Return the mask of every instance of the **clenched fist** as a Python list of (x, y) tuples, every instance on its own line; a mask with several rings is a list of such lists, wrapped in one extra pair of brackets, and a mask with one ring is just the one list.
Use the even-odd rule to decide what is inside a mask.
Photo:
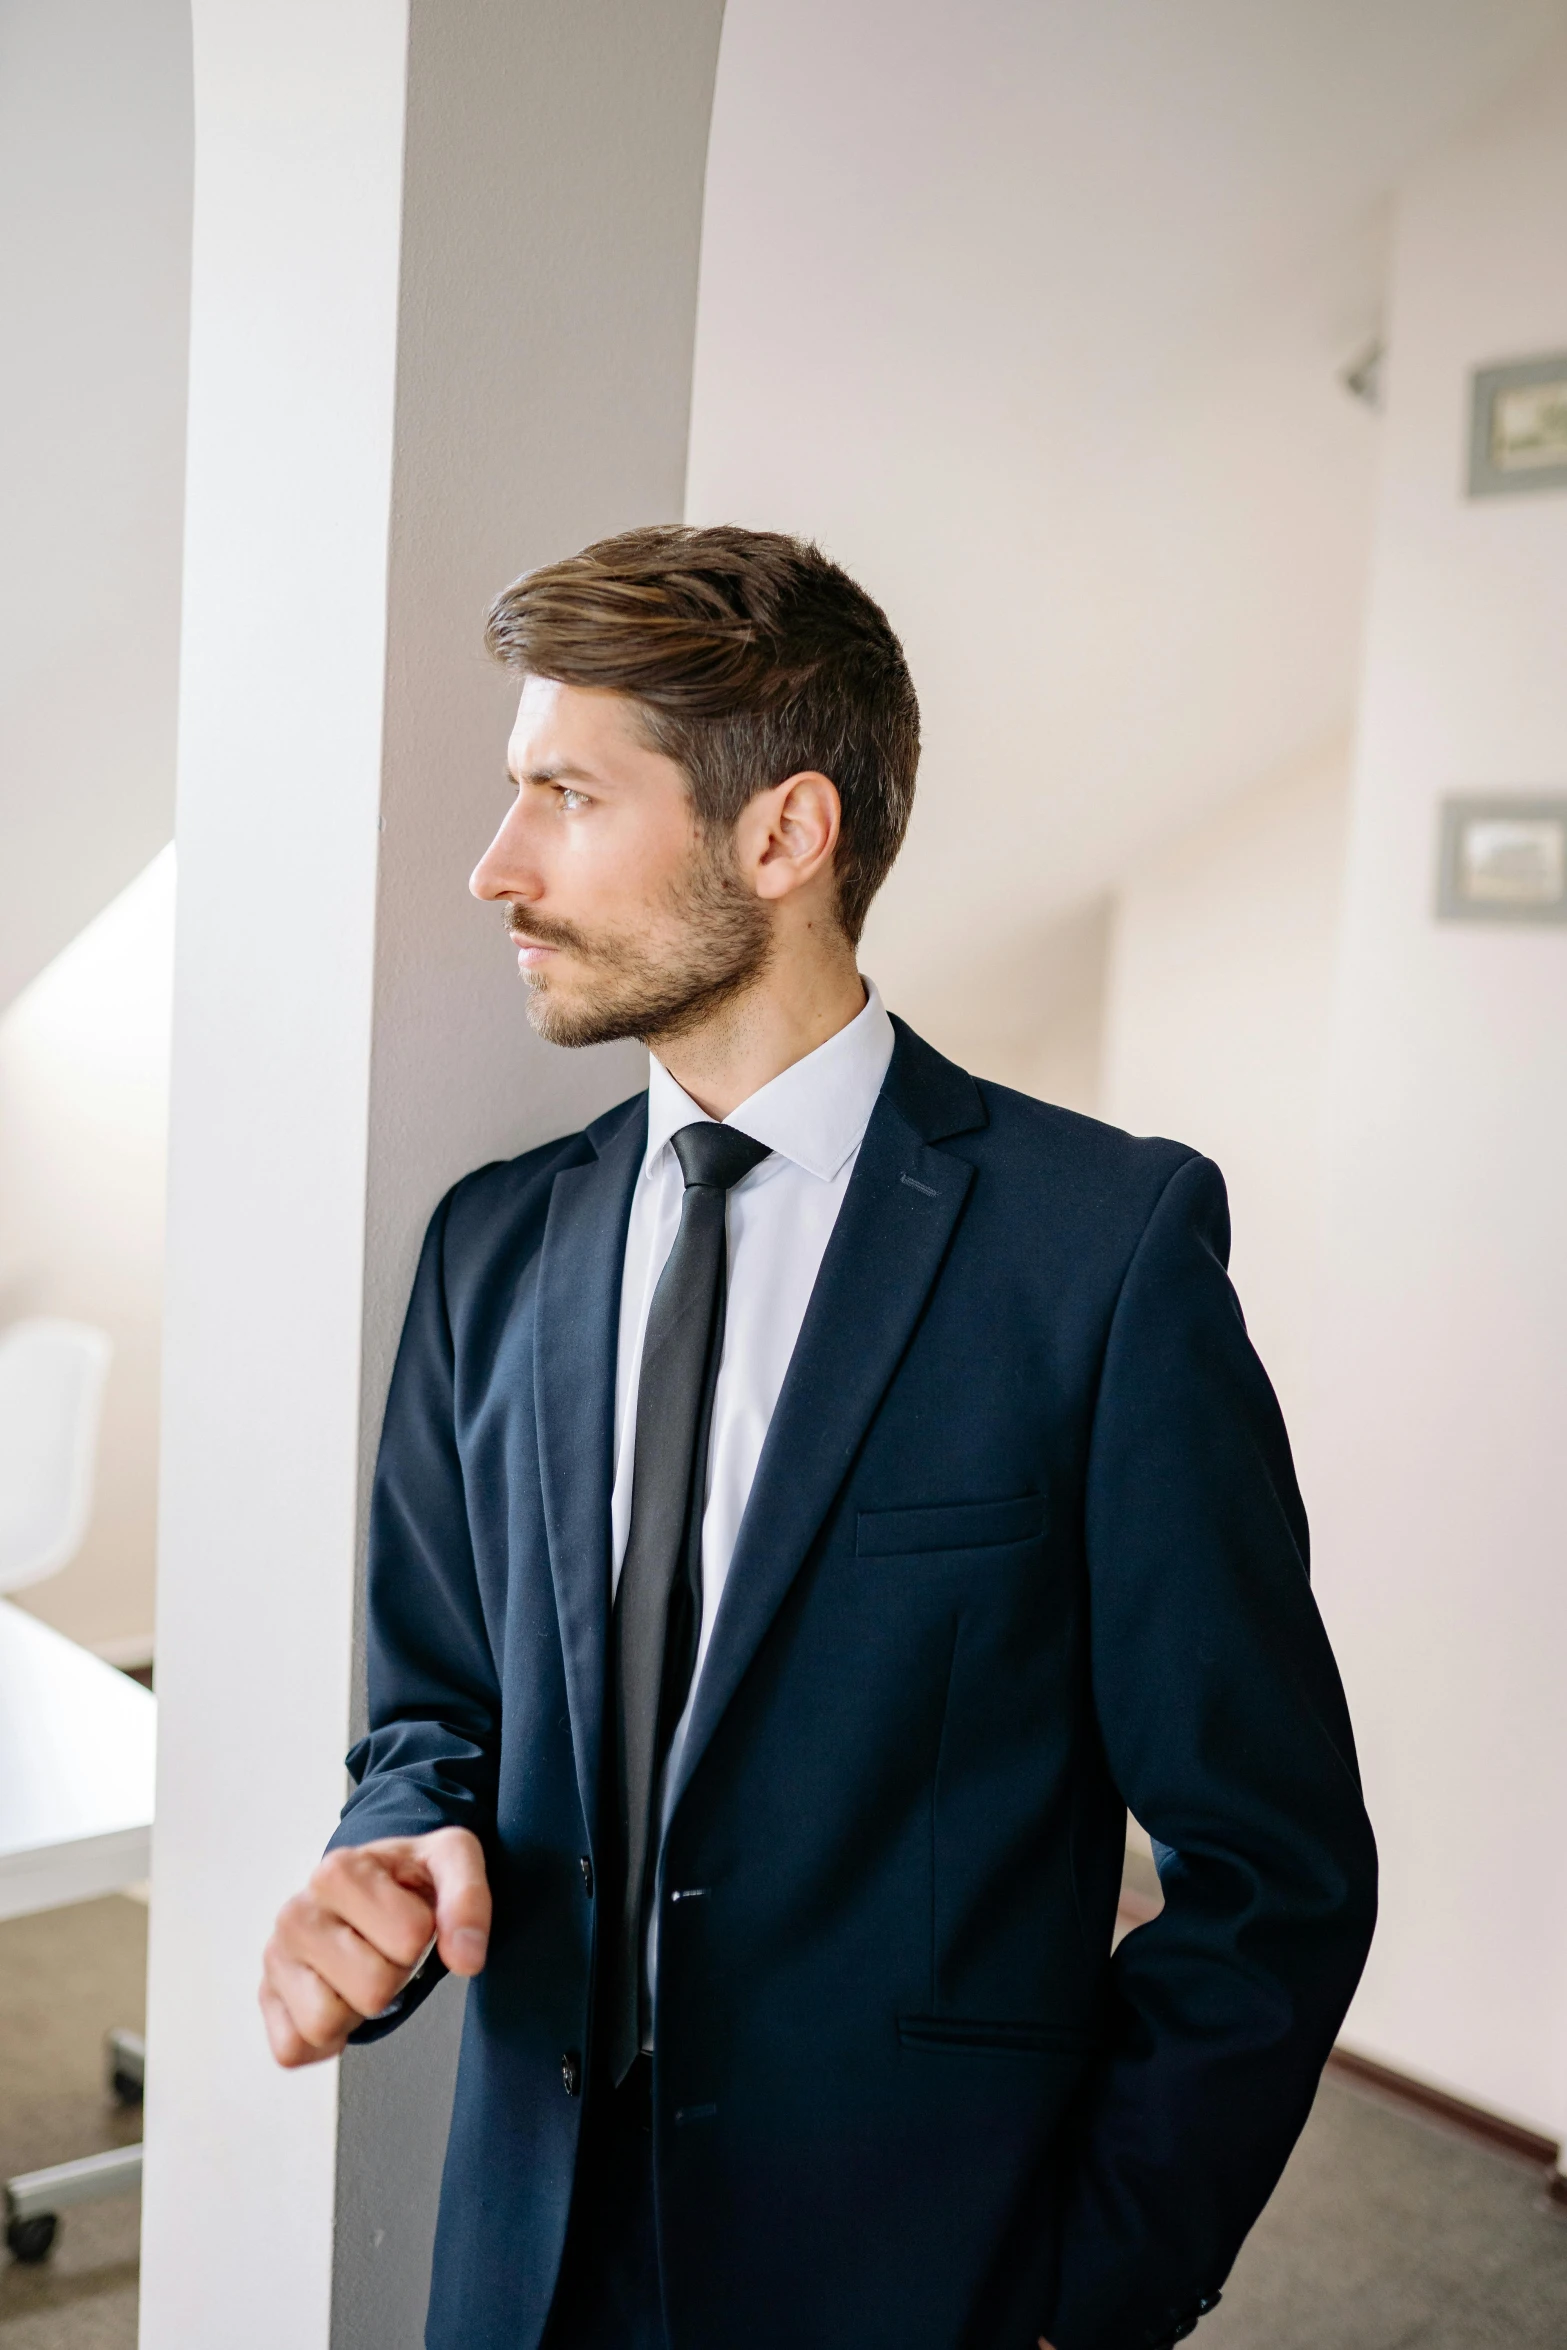
[(265, 1952), (259, 1999), (274, 2058), (283, 2067), (296, 2067), (337, 2056), (359, 2024), (390, 2006), (433, 1947), (451, 1973), (473, 1977), (484, 1967), (491, 1920), (491, 1903), (482, 1846), (467, 1829), (444, 1828), (419, 1837), (387, 1839), (330, 1852), (313, 1873), (306, 1890), (284, 1904)]

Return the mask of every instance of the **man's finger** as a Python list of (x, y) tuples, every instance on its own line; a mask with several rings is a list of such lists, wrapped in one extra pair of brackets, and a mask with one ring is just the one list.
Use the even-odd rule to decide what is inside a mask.
[(274, 1940), (283, 1957), (314, 1972), (359, 2018), (374, 2016), (384, 2011), (403, 1989), (421, 1952), (415, 1950), (407, 1964), (387, 1957), (345, 1921), (305, 1894), (280, 1913)]
[(348, 2003), (313, 1967), (291, 1958), (275, 1936), (265, 1952), (264, 1973), (267, 1985), (281, 2001), (295, 2031), (318, 2055), (338, 2054), (350, 2034), (364, 2019), (364, 2013)]
[(321, 2060), (330, 2052), (312, 2047), (297, 2030), (282, 1998), (264, 1979), (257, 1995), (274, 2061), (288, 2070)]
[(407, 1865), (417, 1844), (400, 1838), (329, 1853), (312, 1874), (310, 1889), (322, 1908), (344, 1919), (367, 1944), (405, 1972), (416, 1966), (435, 1932), (433, 1893)]
[[(391, 1959), (360, 1935), (355, 1928), (309, 1891), (292, 1899), (279, 1914), (271, 1947), (284, 1959), (310, 1970), (362, 2018), (381, 2013), (403, 1988), (420, 1953), (416, 1946), (406, 1961)], [(424, 1941), (430, 1938), (428, 1921)]]
[(437, 1949), (444, 1964), (454, 1974), (473, 1976), (481, 1971), (486, 1961), (491, 1922), (492, 1906), (482, 1846), (470, 1831), (456, 1828), (436, 1831), (421, 1840), (421, 1855), (435, 1894)]

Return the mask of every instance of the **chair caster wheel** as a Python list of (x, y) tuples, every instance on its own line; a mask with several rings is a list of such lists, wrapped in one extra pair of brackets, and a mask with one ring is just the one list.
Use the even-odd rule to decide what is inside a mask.
[(56, 2240), (59, 2224), (57, 2215), (51, 2213), (10, 2220), (6, 2229), (6, 2243), (14, 2259), (23, 2265), (40, 2263), (47, 2258)]

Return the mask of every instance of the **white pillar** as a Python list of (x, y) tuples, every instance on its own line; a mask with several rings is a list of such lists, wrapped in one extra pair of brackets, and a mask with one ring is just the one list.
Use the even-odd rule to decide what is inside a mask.
[(1446, 794), (1567, 791), (1567, 493), (1467, 497), (1470, 376), (1478, 367), (1567, 349), (1567, 50), (1558, 49), (1516, 94), (1417, 174), (1399, 201), (1392, 271), (1385, 448), (1349, 860), (1319, 1358), (1321, 1403), (1308, 1456), (1321, 1596), (1346, 1674), (1384, 1866), (1382, 1923), (1345, 2037), (1366, 2053), (1557, 2136), (1567, 2136), (1567, 1905), (1559, 1859), (1567, 1770), (1562, 1460), (1567, 1409), (1567, 929), (1437, 921), (1438, 804)]
[(195, 0), (197, 172), (178, 832), (180, 861), (158, 1647), (161, 1742), (151, 1973), (142, 2350), (395, 2350), (418, 2342), (456, 1996), (436, 1999), (424, 2033), (342, 2067), (314, 2073), (275, 2073), (253, 2008), (259, 1950), (276, 1905), (310, 1868), (340, 1806), (353, 1703), (356, 1565), (379, 1409), (420, 1229), (440, 1190), (463, 1169), (572, 1127), (641, 1080), (634, 1051), (565, 1056), (532, 1039), (496, 919), (467, 900), (464, 880), (500, 809), (509, 690), (479, 649), (487, 597), (514, 573), (604, 531), (681, 512), (702, 175), (721, 0), (268, 0)]

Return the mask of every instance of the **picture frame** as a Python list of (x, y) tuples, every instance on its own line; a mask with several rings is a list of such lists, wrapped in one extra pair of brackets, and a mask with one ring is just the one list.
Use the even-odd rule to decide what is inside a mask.
[(1567, 352), (1478, 368), (1472, 377), (1468, 488), (1470, 498), (1516, 495), (1567, 489)]
[(1454, 795), (1442, 803), (1436, 913), (1440, 920), (1537, 925), (1567, 925), (1567, 794), (1493, 794)]

